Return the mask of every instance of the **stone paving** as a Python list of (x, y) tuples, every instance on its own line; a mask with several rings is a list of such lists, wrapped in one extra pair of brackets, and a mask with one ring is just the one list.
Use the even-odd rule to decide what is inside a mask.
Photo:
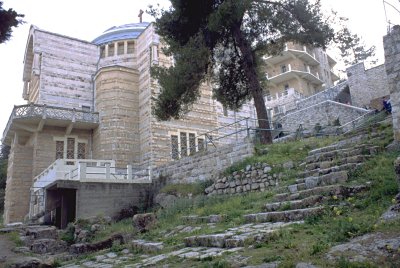
[(118, 254), (113, 252), (100, 254), (95, 256), (89, 260), (83, 261), (79, 264), (70, 264), (61, 267), (64, 268), (101, 268), (124, 267), (128, 268), (132, 267), (145, 267), (152, 266), (171, 257), (177, 257), (185, 259), (192, 259), (201, 260), (206, 258), (220, 256), (225, 253), (230, 253), (239, 251), (243, 248), (235, 248), (231, 249), (223, 248), (194, 247), (186, 247), (181, 249), (166, 253), (153, 256), (149, 256), (144, 254), (140, 255), (131, 253), (128, 249), (125, 249)]

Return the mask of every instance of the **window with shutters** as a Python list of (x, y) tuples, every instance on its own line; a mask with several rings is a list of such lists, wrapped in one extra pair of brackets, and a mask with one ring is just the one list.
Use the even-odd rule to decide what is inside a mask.
[(179, 140), (177, 135), (171, 135), (171, 151), (172, 159), (177, 160), (180, 158), (179, 155)]
[[(78, 137), (73, 137), (69, 137), (59, 138), (55, 138), (56, 151), (55, 154), (56, 159), (86, 159), (87, 145), (87, 144), (86, 140), (78, 139)], [(68, 162), (68, 164), (75, 164), (72, 162)]]
[(86, 157), (86, 145), (87, 144), (83, 143), (78, 142), (78, 149), (77, 158), (80, 159), (85, 159)]
[(189, 133), (189, 149), (190, 155), (194, 155), (192, 154), (196, 153), (196, 135), (193, 133)]
[(180, 132), (180, 147), (181, 157), (187, 156), (188, 155), (187, 152), (187, 147), (188, 149), (187, 142), (187, 133), (185, 132)]
[(56, 159), (63, 159), (64, 157), (64, 141), (56, 141)]
[(73, 138), (67, 138), (67, 149), (66, 158), (69, 159), (74, 159), (75, 152), (74, 148), (75, 150), (75, 139)]

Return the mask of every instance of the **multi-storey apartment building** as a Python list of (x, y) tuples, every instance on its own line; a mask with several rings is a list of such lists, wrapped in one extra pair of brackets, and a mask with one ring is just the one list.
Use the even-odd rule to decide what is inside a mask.
[(335, 81), (339, 80), (339, 77), (333, 72), (333, 68), (336, 63), (322, 48), (313, 48), (305, 45), (293, 43), (287, 43), (283, 51), (278, 56), (266, 56), (264, 60), (266, 64), (266, 74), (268, 81), (268, 90), (266, 90), (266, 105), (273, 109), (273, 114), (285, 113), (288, 110), (295, 108), (295, 100), (310, 96), (334, 85)]
[[(168, 66), (173, 60), (162, 53), (162, 44), (152, 24), (143, 22), (110, 28), (92, 42), (85, 41), (31, 27), (25, 52), (23, 79), (24, 83), (23, 98), (27, 101), (27, 105), (15, 106), (3, 134), (3, 144), (11, 145), (9, 160), (5, 201), (4, 222), (22, 221), (27, 214), (31, 217), (50, 214), (61, 228), (78, 217), (94, 216), (98, 213), (113, 213), (130, 202), (140, 202), (143, 181), (133, 179), (138, 176), (137, 171), (149, 167), (158, 166), (194, 153), (203, 149), (206, 139), (216, 138), (214, 133), (225, 135), (224, 131), (237, 130), (237, 125), (228, 125), (246, 117), (256, 118), (254, 108), (250, 103), (237, 112), (227, 111), (212, 98), (211, 84), (201, 84), (201, 97), (183, 119), (164, 122), (157, 121), (152, 114), (152, 101), (159, 91), (157, 83), (150, 75), (151, 66), (157, 64)], [(268, 64), (267, 72), (272, 86), (267, 97), (274, 95), (281, 97), (293, 89), (300, 94), (309, 95), (332, 83), (335, 79), (331, 72), (332, 61), (323, 51), (289, 46), (281, 56), (265, 59)], [(226, 125), (230, 126), (207, 135), (205, 133)], [(240, 123), (249, 127), (249, 121)]]

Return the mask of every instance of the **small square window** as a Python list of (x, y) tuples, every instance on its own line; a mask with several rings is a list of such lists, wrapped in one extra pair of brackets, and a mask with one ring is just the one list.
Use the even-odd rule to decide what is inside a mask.
[(108, 47), (108, 56), (111, 57), (115, 55), (115, 45), (113, 44), (109, 44)]
[(105, 46), (101, 46), (100, 49), (100, 58), (104, 58), (105, 56)]
[(123, 55), (124, 53), (124, 42), (118, 42), (117, 45), (117, 55)]
[(135, 48), (135, 43), (132, 41), (128, 42), (127, 43), (127, 54), (134, 54), (135, 50), (134, 52)]

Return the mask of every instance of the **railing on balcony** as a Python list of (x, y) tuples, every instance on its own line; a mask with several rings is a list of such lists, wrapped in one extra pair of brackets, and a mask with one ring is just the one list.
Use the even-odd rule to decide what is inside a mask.
[(69, 159), (59, 159), (54, 162), (46, 169), (44, 171), (34, 178), (33, 188), (37, 189), (42, 188), (58, 180), (73, 180), (77, 181), (92, 180), (100, 181), (115, 180), (124, 180), (130, 182), (144, 182), (151, 181), (151, 174), (150, 169), (142, 170), (137, 170), (131, 165), (127, 165), (127, 169), (116, 168), (114, 160)]
[(297, 44), (290, 43), (285, 45), (285, 50), (295, 50), (300, 51), (306, 53), (310, 56), (316, 60), (315, 53), (308, 47), (304, 45), (298, 44)]
[(3, 138), (7, 134), (9, 130), (14, 119), (27, 118), (38, 118), (51, 119), (68, 120), (77, 122), (98, 123), (99, 121), (99, 114), (96, 112), (84, 111), (86, 110), (72, 109), (59, 107), (43, 105), (35, 104), (28, 104), (26, 105), (14, 106), (13, 110), (10, 116), (6, 127), (3, 133)]
[(294, 67), (293, 68), (291, 64), (286, 65), (288, 66), (282, 66), (279, 73), (275, 72), (271, 74), (267, 73), (265, 73), (265, 75), (268, 80), (272, 80), (286, 73), (292, 72), (300, 72), (305, 74), (309, 74), (313, 76), (315, 78), (319, 80), (320, 80), (320, 76), (318, 72), (313, 73), (310, 67), (308, 65), (306, 69), (297, 69), (296, 66)]
[(59, 159), (54, 162), (46, 169), (34, 178), (34, 182), (31, 191), (30, 210), (29, 214), (30, 218), (45, 211), (45, 187), (59, 180), (66, 180), (86, 182), (111, 182), (116, 183), (120, 182), (124, 183), (151, 183), (151, 168), (141, 169), (137, 169), (128, 164), (126, 169), (116, 168), (114, 160), (102, 160), (80, 159)]

